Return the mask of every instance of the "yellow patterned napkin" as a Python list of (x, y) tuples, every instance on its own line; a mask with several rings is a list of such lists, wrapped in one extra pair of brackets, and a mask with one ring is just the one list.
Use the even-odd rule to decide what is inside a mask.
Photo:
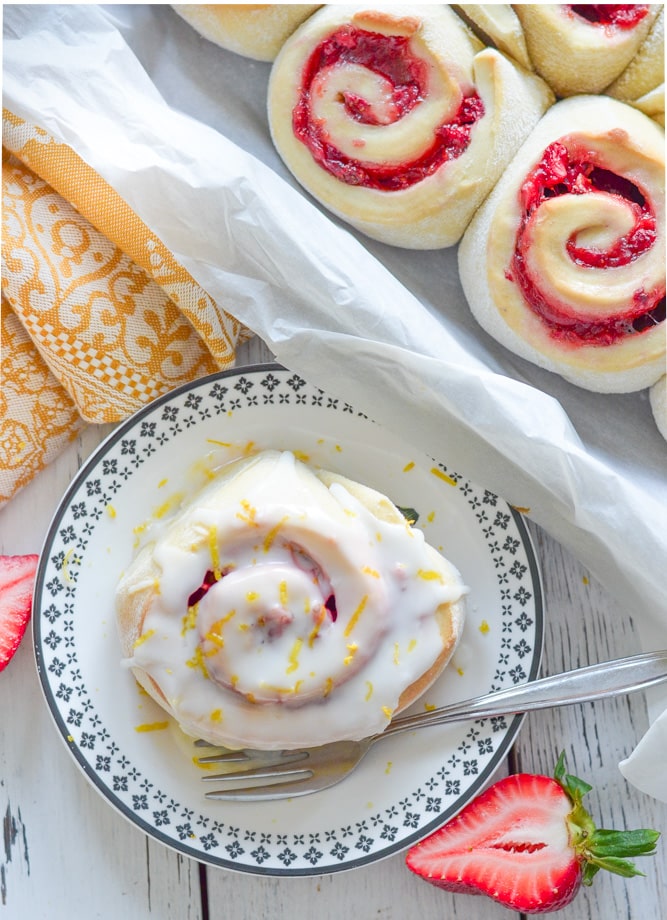
[(3, 110), (2, 311), (0, 425), (0, 504), (7, 500), (67, 444), (84, 422), (115, 423), (174, 387), (233, 364), (237, 342), (248, 335), (239, 322), (213, 301), (116, 192), (69, 147), (56, 141), (42, 129)]

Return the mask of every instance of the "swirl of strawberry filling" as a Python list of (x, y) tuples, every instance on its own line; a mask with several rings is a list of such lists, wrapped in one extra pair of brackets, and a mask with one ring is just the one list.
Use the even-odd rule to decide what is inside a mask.
[[(313, 699), (325, 699), (336, 685), (356, 674), (376, 648), (385, 627), (386, 599), (378, 578), (370, 578), (361, 588), (357, 579), (350, 579), (350, 561), (327, 552), (328, 573), (304, 548), (288, 540), (272, 540), (270, 555), (236, 567), (232, 565), (217, 573), (209, 569), (202, 584), (189, 598), (186, 623), (199, 631), (196, 662), (207, 678), (255, 703), (278, 703), (300, 705)], [(341, 611), (340, 617), (332, 581), (337, 584)], [(373, 611), (372, 617), (362, 617), (367, 604)], [(248, 561), (256, 554), (249, 548)]]
[(456, 81), (420, 54), (410, 36), (385, 34), (346, 25), (339, 28), (318, 44), (309, 57), (303, 70), (299, 99), (291, 114), (294, 136), (307, 147), (316, 162), (331, 175), (346, 184), (384, 191), (395, 191), (411, 187), (436, 172), (448, 161), (460, 156), (468, 147), (472, 128), (484, 114), (484, 103), (472, 87), (465, 91)]
[(525, 302), (542, 320), (553, 338), (572, 345), (612, 345), (628, 336), (642, 334), (665, 320), (665, 294), (664, 273), (660, 282), (646, 289), (641, 271), (642, 260), (655, 252), (659, 235), (656, 216), (648, 195), (639, 185), (605, 167), (594, 150), (582, 150), (564, 138), (547, 146), (539, 162), (527, 176), (520, 190), (521, 219), (508, 278), (518, 284)]
[(649, 5), (643, 4), (569, 4), (565, 7), (575, 15), (595, 26), (628, 30), (635, 28), (645, 17), (649, 10)]

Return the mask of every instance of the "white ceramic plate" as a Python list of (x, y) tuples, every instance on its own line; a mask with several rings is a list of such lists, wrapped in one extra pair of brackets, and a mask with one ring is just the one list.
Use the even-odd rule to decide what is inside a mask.
[(205, 480), (205, 469), (247, 444), (304, 451), (314, 463), (343, 473), (387, 493), (398, 505), (416, 509), (426, 538), (456, 564), (470, 588), (468, 616), (462, 640), (452, 663), (416, 709), (493, 691), (535, 678), (543, 645), (540, 577), (522, 516), (493, 494), (446, 466), (446, 457), (433, 461), (355, 410), (280, 367), (259, 366), (215, 375), (161, 398), (118, 427), (81, 469), (56, 512), (41, 556), (35, 595), (34, 637), (39, 674), (49, 708), (73, 757), (99, 792), (128, 819), (156, 840), (205, 863), (257, 874), (300, 876), (333, 872), (367, 864), (409, 846), (451, 817), (485, 784), (507, 752), (520, 726), (521, 717), (493, 718), (401, 735), (376, 745), (356, 772), (341, 784), (318, 794), (272, 803), (222, 803), (204, 799), (205, 784), (178, 729), (145, 730), (166, 718), (122, 667), (114, 614), (114, 586), (134, 553), (135, 529)]

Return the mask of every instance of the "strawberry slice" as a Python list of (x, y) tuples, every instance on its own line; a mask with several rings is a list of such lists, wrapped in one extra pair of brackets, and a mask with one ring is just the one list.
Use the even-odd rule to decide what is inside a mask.
[(627, 877), (642, 875), (626, 857), (653, 854), (660, 834), (654, 830), (618, 831), (597, 829), (581, 803), (582, 797), (593, 787), (566, 772), (564, 752), (560, 757), (553, 778), (541, 775), (515, 774), (498, 781), (468, 804), (456, 817), (407, 851), (407, 867), (424, 879), (448, 891), (487, 895), (507, 907), (528, 914), (552, 912), (573, 901), (582, 884), (590, 885), (595, 874), (602, 868)]
[(6, 667), (16, 651), (26, 630), (31, 615), (33, 590), (38, 559), (37, 554), (25, 555), (0, 556), (0, 671)]

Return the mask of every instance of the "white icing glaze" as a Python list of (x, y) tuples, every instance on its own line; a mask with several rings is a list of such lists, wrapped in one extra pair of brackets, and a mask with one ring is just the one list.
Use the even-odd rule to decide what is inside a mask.
[[(443, 649), (435, 610), (442, 604), (459, 601), (465, 590), (455, 569), (400, 517), (382, 521), (337, 481), (327, 486), (290, 452), (265, 451), (224, 471), (189, 504), (144, 552), (150, 552), (159, 570), (159, 590), (148, 610), (129, 665), (152, 677), (164, 694), (169, 708), (186, 733), (230, 746), (267, 747), (310, 746), (342, 738), (360, 738), (385, 728), (403, 690), (428, 670)], [(210, 572), (215, 582), (190, 608), (188, 602)], [(454, 603), (454, 634), (461, 633), (462, 608)], [(125, 590), (132, 590), (132, 566), (122, 581)]]

